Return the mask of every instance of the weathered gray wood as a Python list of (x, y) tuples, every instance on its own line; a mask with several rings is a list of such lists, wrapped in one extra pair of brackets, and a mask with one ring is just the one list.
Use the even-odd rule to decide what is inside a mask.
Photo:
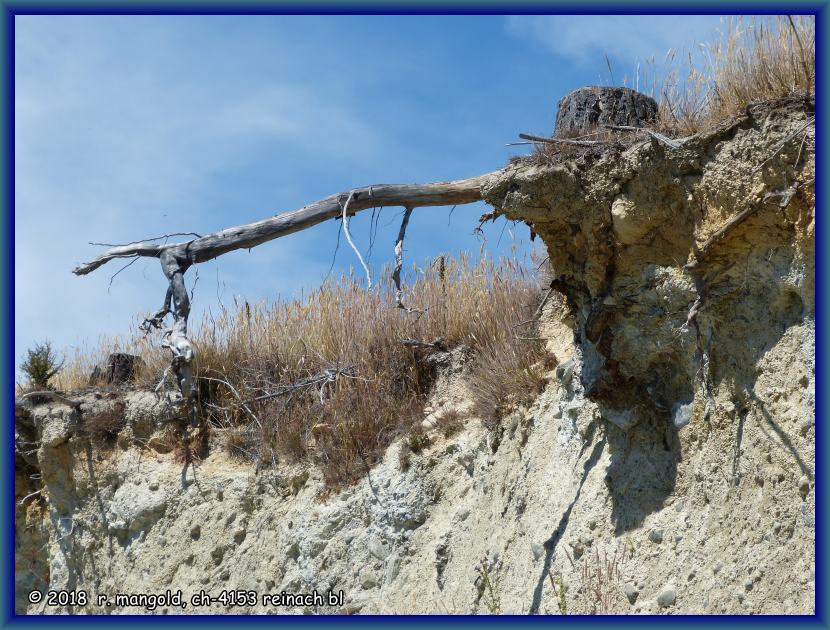
[(562, 144), (580, 146), (595, 146), (602, 145), (607, 143), (600, 141), (595, 141), (575, 140), (551, 137), (553, 138), (542, 137), (530, 134), (520, 133), (518, 137), (537, 143), (558, 144)]
[(160, 259), (163, 272), (169, 281), (169, 291), (172, 295), (174, 321), (172, 327), (165, 331), (162, 346), (168, 348), (172, 354), (172, 361), (171, 366), (177, 378), (182, 396), (187, 400), (191, 399), (195, 392), (192, 386), (192, 362), (195, 353), (192, 345), (187, 336), (187, 324), (190, 308), (190, 304), (184, 280), (184, 274), (190, 265), (189, 261), (181, 259), (173, 249), (161, 252)]
[(407, 310), (403, 303), (403, 292), (401, 285), (400, 277), (403, 266), (403, 245), (407, 227), (412, 211), (412, 207), (406, 207), (405, 210), (394, 249), (396, 262), (392, 276), (393, 281), (396, 289), (395, 296), (396, 306), (401, 309)]
[(327, 220), (341, 216), (343, 204), (350, 194), (349, 215), (373, 207), (395, 206), (416, 207), (466, 204), (481, 200), (481, 185), (489, 174), (462, 180), (426, 184), (374, 185), (331, 196), (298, 209), (256, 222), (226, 229), (184, 243), (166, 244), (140, 242), (111, 248), (92, 261), (77, 266), (73, 271), (76, 275), (88, 274), (111, 260), (138, 256), (159, 257), (164, 252), (171, 252), (175, 258), (186, 261), (190, 264), (208, 261), (231, 251), (250, 248), (274, 239), (306, 229)]
[(100, 382), (116, 385), (127, 383), (133, 380), (143, 364), (143, 360), (138, 356), (119, 352), (110, 354), (106, 363), (95, 366), (89, 380), (91, 386)]

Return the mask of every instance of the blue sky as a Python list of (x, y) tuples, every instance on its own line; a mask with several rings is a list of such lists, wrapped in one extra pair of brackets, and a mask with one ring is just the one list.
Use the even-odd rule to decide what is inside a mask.
[[(142, 259), (108, 283), (119, 266), (111, 263), (88, 277), (74, 277), (70, 269), (100, 251), (87, 241), (125, 242), (172, 232), (207, 232), (263, 218), (356, 186), (378, 183), (410, 183), (463, 178), (497, 169), (526, 147), (504, 147), (521, 132), (546, 133), (552, 129), (558, 98), (581, 85), (611, 82), (604, 56), (610, 57), (616, 83), (632, 75), (637, 64), (654, 55), (659, 65), (667, 50), (714, 40), (721, 25), (718, 16), (388, 16), (16, 16), (15, 21), (15, 355), (18, 361), (35, 342), (48, 338), (60, 350), (97, 342), (100, 335), (126, 335), (136, 320), (159, 307), (166, 287), (157, 259)], [(294, 297), (301, 289), (317, 286), (330, 267), (338, 226), (331, 222), (244, 252), (235, 252), (200, 266), (192, 321), (199, 321), (205, 309), (240, 296), (255, 301)], [(412, 213), (405, 260), (420, 262), (439, 253), (479, 252), (482, 243), (471, 234), (485, 205), (457, 207), (448, 226), (448, 208), (421, 208)], [(487, 252), (495, 255), (526, 247), (527, 227), (504, 230), (501, 221), (485, 229)], [(384, 209), (371, 262), (374, 268), (392, 260), (398, 208)], [(363, 213), (351, 221), (356, 239), (366, 253), (369, 216)], [(341, 242), (334, 273), (358, 264), (354, 254)]]

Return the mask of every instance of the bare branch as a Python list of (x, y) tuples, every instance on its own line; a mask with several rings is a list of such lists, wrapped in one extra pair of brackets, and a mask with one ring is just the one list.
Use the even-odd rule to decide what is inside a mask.
[[(348, 193), (340, 193), (315, 202), (302, 208), (249, 224), (226, 229), (182, 243), (158, 244), (147, 241), (115, 247), (103, 253), (92, 261), (78, 265), (73, 271), (76, 275), (86, 275), (113, 259), (138, 256), (160, 257), (163, 251), (171, 251), (175, 256), (192, 264), (208, 261), (231, 251), (249, 248), (309, 228), (322, 222), (343, 215), (340, 200)], [(397, 206), (422, 207), (473, 203), (482, 199), (481, 187), (488, 177), (501, 171), (486, 174), (462, 180), (424, 184), (374, 185), (351, 190), (352, 199), (348, 206), (351, 213), (375, 207)]]
[(113, 282), (116, 276), (135, 263), (140, 258), (136, 256), (129, 262), (122, 267), (111, 276), (109, 282), (107, 292), (109, 293)]
[[(167, 244), (152, 243), (152, 239), (115, 246), (92, 261), (77, 266), (73, 271), (76, 275), (84, 275), (117, 258), (158, 257), (169, 283), (163, 307), (142, 323), (141, 328), (145, 333), (153, 329), (160, 329), (167, 314), (172, 313), (174, 317), (173, 325), (163, 333), (162, 346), (168, 348), (173, 355), (170, 368), (176, 375), (182, 396), (190, 405), (192, 421), (195, 413), (192, 367), (194, 348), (188, 337), (187, 330), (190, 302), (183, 277), (191, 265), (211, 260), (231, 251), (250, 248), (277, 238), (309, 228), (326, 220), (342, 217), (342, 226), (366, 273), (371, 289), (371, 276), (368, 266), (352, 240), (348, 227), (348, 217), (361, 210), (391, 206), (407, 207), (406, 219), (413, 207), (465, 204), (481, 200), (484, 181), (498, 171), (463, 180), (425, 184), (377, 185), (354, 189), (347, 194), (333, 195), (299, 209), (256, 222), (226, 229), (204, 236), (188, 233), (196, 238), (187, 242)], [(403, 309), (399, 280), (399, 267), (397, 305)], [(401, 256), (405, 224), (400, 235)], [(156, 389), (162, 388), (164, 377)]]
[[(169, 349), (173, 356), (171, 366), (177, 377), (182, 396), (186, 399), (191, 399), (193, 394), (192, 383), (192, 361), (194, 357), (193, 347), (187, 336), (187, 324), (190, 308), (190, 303), (184, 280), (184, 273), (190, 267), (190, 262), (177, 257), (172, 250), (164, 250), (160, 256), (162, 269), (170, 284), (168, 290), (172, 298), (174, 309), (174, 321), (172, 327), (164, 333), (164, 337), (161, 346)], [(167, 295), (164, 303), (167, 305)]]
[(343, 376), (351, 378), (357, 378), (354, 374), (354, 366), (350, 366), (343, 368), (329, 368), (315, 375), (290, 384), (276, 386), (275, 390), (243, 401), (241, 398), (227, 381), (216, 379), (207, 379), (210, 380), (216, 380), (225, 384), (234, 392), (240, 405), (244, 406), (250, 403), (263, 401), (271, 399), (295, 392), (296, 390), (319, 386), (322, 389), (326, 384), (330, 384), (335, 382), (338, 376)]
[(48, 390), (28, 392), (16, 399), (16, 404), (19, 404), (32, 398), (39, 397), (48, 397), (58, 402), (71, 407), (76, 410), (80, 408), (80, 402), (69, 399), (57, 392)]
[(88, 244), (95, 246), (117, 247), (121, 247), (160, 240), (165, 240), (175, 236), (192, 236), (199, 238), (199, 234), (192, 232), (176, 232), (174, 233), (166, 234), (161, 236), (144, 239), (123, 244), (115, 244), (107, 243), (91, 242)]

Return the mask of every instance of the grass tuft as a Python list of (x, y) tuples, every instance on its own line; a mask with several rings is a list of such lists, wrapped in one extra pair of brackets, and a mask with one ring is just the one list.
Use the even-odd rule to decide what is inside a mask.
[(725, 29), (718, 41), (699, 45), (704, 61), (701, 67), (696, 67), (690, 53), (684, 55), (670, 49), (666, 57), (668, 72), (659, 92), (652, 86), (652, 95), (660, 102), (660, 127), (682, 134), (697, 133), (743, 111), (750, 102), (776, 99), (794, 94), (815, 94), (815, 16), (771, 16), (767, 17), (738, 17), (724, 18)]

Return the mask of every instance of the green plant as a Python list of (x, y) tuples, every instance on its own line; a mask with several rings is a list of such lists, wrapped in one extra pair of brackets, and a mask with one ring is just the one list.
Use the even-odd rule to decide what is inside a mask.
[(428, 446), (430, 442), (428, 436), (418, 427), (413, 429), (409, 434), (407, 438), (407, 444), (410, 451), (417, 454), (421, 452), (424, 448)]
[(52, 349), (51, 344), (48, 340), (41, 344), (36, 344), (34, 348), (27, 350), (27, 359), (21, 364), (21, 369), (26, 375), (30, 385), (34, 388), (47, 389), (51, 389), (49, 382), (61, 369), (64, 363), (58, 364)]
[(501, 614), (501, 605), (500, 596), (498, 590), (498, 581), (494, 582), (492, 575), (492, 569), (487, 558), (483, 557), (476, 568), (478, 575), (476, 582), (479, 589), (480, 596), (484, 598), (485, 604), (490, 614)]
[(554, 577), (553, 572), (549, 570), (548, 575), (554, 594), (557, 599), (557, 605), (561, 615), (568, 615), (566, 596), (567, 587), (565, 586), (563, 577), (561, 575)]

